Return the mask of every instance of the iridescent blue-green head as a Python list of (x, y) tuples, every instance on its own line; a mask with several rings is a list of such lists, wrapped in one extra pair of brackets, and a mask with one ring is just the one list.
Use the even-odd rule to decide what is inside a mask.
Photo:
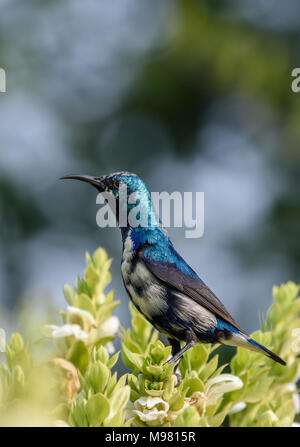
[(136, 220), (141, 222), (140, 224), (135, 226), (156, 226), (160, 224), (155, 212), (152, 207), (151, 196), (145, 184), (140, 177), (133, 173), (127, 172), (117, 172), (108, 175), (104, 175), (99, 177), (86, 175), (68, 175), (61, 178), (64, 179), (75, 179), (89, 183), (97, 189), (99, 193), (108, 193), (114, 196), (116, 203), (115, 211), (117, 220), (119, 221), (120, 215), (120, 211), (126, 211), (129, 221), (129, 225), (132, 226), (130, 222), (130, 217), (136, 216)]

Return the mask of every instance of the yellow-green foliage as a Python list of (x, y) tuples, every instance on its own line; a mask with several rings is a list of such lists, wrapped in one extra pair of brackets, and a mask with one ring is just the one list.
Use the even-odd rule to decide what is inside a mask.
[[(111, 274), (109, 270), (112, 260), (108, 258), (105, 250), (99, 248), (92, 257), (88, 254), (86, 255), (87, 265), (85, 272), (85, 278), (78, 278), (77, 287), (68, 284), (64, 286), (64, 295), (69, 305), (66, 310), (60, 312), (64, 324), (60, 327), (49, 325), (42, 330), (46, 336), (52, 337), (56, 344), (56, 356), (63, 357), (75, 365), (83, 374), (91, 361), (91, 356), (93, 348), (102, 345), (106, 345), (114, 340), (114, 335), (117, 329), (116, 322), (116, 317), (112, 317), (112, 311), (120, 303), (114, 300), (114, 290), (105, 295), (105, 289), (111, 280)], [(70, 331), (72, 334), (68, 336), (62, 336)]]
[(111, 369), (118, 359), (118, 353), (110, 358), (105, 348), (101, 345), (98, 349), (94, 348), (91, 361), (84, 376), (80, 376), (81, 391), (80, 396), (72, 401), (68, 421), (71, 425), (78, 426), (92, 426), (119, 427), (125, 425), (125, 413), (124, 409), (128, 401), (130, 392), (129, 386), (125, 385), (126, 379), (125, 374), (117, 381), (117, 373), (111, 374)]
[[(43, 360), (38, 363), (32, 353), (32, 345), (25, 346), (20, 334), (13, 334), (5, 352), (6, 361), (0, 366), (0, 425), (104, 426), (138, 426), (159, 427), (218, 426), (226, 424), (232, 426), (291, 426), (295, 418), (297, 390), (296, 383), (299, 373), (300, 329), (300, 306), (299, 289), (293, 282), (273, 289), (274, 302), (262, 326), (262, 330), (251, 335), (254, 339), (272, 349), (287, 361), (285, 368), (260, 354), (239, 348), (229, 364), (220, 365), (216, 346), (198, 344), (184, 355), (179, 368), (182, 379), (178, 386), (178, 378), (174, 373), (174, 366), (166, 363), (172, 350), (158, 339), (159, 334), (131, 304), (132, 323), (130, 328), (121, 332), (122, 348), (122, 359), (131, 372), (120, 377), (112, 369), (118, 360), (119, 353), (113, 354), (114, 348), (112, 343), (118, 330), (118, 319), (111, 314), (118, 302), (114, 301), (113, 290), (106, 295), (105, 290), (111, 279), (109, 270), (111, 262), (104, 250), (100, 248), (91, 256), (87, 254), (87, 266), (84, 279), (79, 277), (77, 287), (67, 285), (63, 288), (68, 307), (61, 312), (62, 326), (48, 325), (42, 328), (45, 344)], [(54, 345), (50, 356), (45, 348), (50, 339)], [(43, 353), (43, 342), (40, 348)]]
[(246, 409), (230, 417), (230, 424), (234, 426), (290, 426), (295, 418), (294, 405), (294, 395), (296, 391), (295, 384), (298, 378), (300, 361), (296, 356), (300, 351), (300, 335), (299, 331), (300, 323), (300, 300), (298, 296), (299, 287), (290, 282), (285, 285), (273, 289), (274, 302), (268, 313), (266, 320), (262, 325), (263, 331), (258, 331), (251, 335), (257, 341), (265, 345), (269, 346), (287, 362), (287, 366), (283, 367), (264, 356), (260, 356), (253, 352), (239, 348), (231, 363), (231, 371), (242, 379), (244, 384), (243, 389), (235, 392), (232, 398), (247, 403)]

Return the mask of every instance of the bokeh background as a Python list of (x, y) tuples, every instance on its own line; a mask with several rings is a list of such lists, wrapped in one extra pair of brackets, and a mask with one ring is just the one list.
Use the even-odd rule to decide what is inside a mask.
[(92, 252), (101, 244), (114, 259), (112, 285), (121, 304), (115, 312), (125, 326), (129, 323), (128, 300), (120, 277), (121, 241), (118, 229), (99, 229), (96, 225), (96, 191), (83, 183), (57, 180), (62, 175), (74, 172), (99, 175), (121, 170), (133, 171), (140, 175), (152, 191), (205, 191), (205, 233), (201, 239), (185, 239), (184, 229), (170, 228), (169, 233), (177, 249), (222, 300), (244, 329), (250, 332), (259, 328), (259, 313), (267, 310), (271, 303), (271, 286), (290, 280), (299, 281), (300, 253), (300, 95), (291, 91), (291, 70), (300, 65), (300, 5), (298, 0), (202, 0), (69, 0), (35, 1), (0, 0), (0, 66), (7, 71), (7, 92), (0, 94), (0, 325), (9, 331), (17, 325), (15, 316), (27, 305), (42, 313), (47, 308), (60, 309), (65, 306), (62, 290), (64, 282), (74, 283), (85, 267), (85, 250)]

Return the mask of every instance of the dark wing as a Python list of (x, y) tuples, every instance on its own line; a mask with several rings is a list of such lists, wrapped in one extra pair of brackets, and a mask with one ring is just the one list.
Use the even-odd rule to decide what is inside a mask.
[(225, 307), (216, 296), (201, 280), (184, 273), (174, 264), (149, 259), (140, 252), (140, 259), (143, 260), (146, 265), (153, 275), (170, 286), (183, 293), (208, 310), (231, 325), (238, 330), (247, 335), (244, 330), (241, 329), (230, 314)]

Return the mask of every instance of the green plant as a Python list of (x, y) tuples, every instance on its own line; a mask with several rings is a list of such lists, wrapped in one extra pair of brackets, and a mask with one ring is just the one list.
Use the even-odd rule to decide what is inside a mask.
[[(61, 313), (62, 325), (47, 325), (42, 328), (44, 338), (39, 350), (46, 353), (38, 363), (33, 354), (33, 343), (25, 345), (21, 334), (13, 334), (5, 351), (5, 359), (0, 368), (0, 419), (2, 425), (111, 426), (117, 427), (132, 426), (160, 427), (219, 426), (224, 424), (232, 426), (291, 426), (298, 410), (296, 403), (298, 397), (296, 383), (298, 378), (300, 342), (300, 308), (299, 287), (290, 282), (273, 290), (274, 301), (260, 330), (251, 335), (254, 339), (271, 347), (288, 362), (286, 367), (277, 364), (266, 357), (251, 351), (239, 348), (229, 364), (220, 364), (217, 346), (198, 344), (184, 355), (179, 368), (182, 379), (180, 385), (174, 371), (174, 366), (166, 363), (170, 355), (171, 348), (158, 339), (159, 334), (130, 303), (130, 310), (132, 317), (131, 327), (120, 331), (122, 345), (121, 352), (123, 361), (131, 372), (118, 378), (117, 372), (112, 372), (119, 358), (119, 352), (115, 353), (113, 343), (119, 324), (118, 320), (112, 313), (118, 302), (114, 300), (114, 292), (104, 292), (111, 279), (109, 270), (111, 262), (104, 250), (100, 248), (91, 256), (87, 254), (87, 266), (84, 278), (78, 278), (77, 287), (66, 285), (63, 290), (68, 305)], [(45, 348), (50, 339), (53, 348), (50, 354)]]

